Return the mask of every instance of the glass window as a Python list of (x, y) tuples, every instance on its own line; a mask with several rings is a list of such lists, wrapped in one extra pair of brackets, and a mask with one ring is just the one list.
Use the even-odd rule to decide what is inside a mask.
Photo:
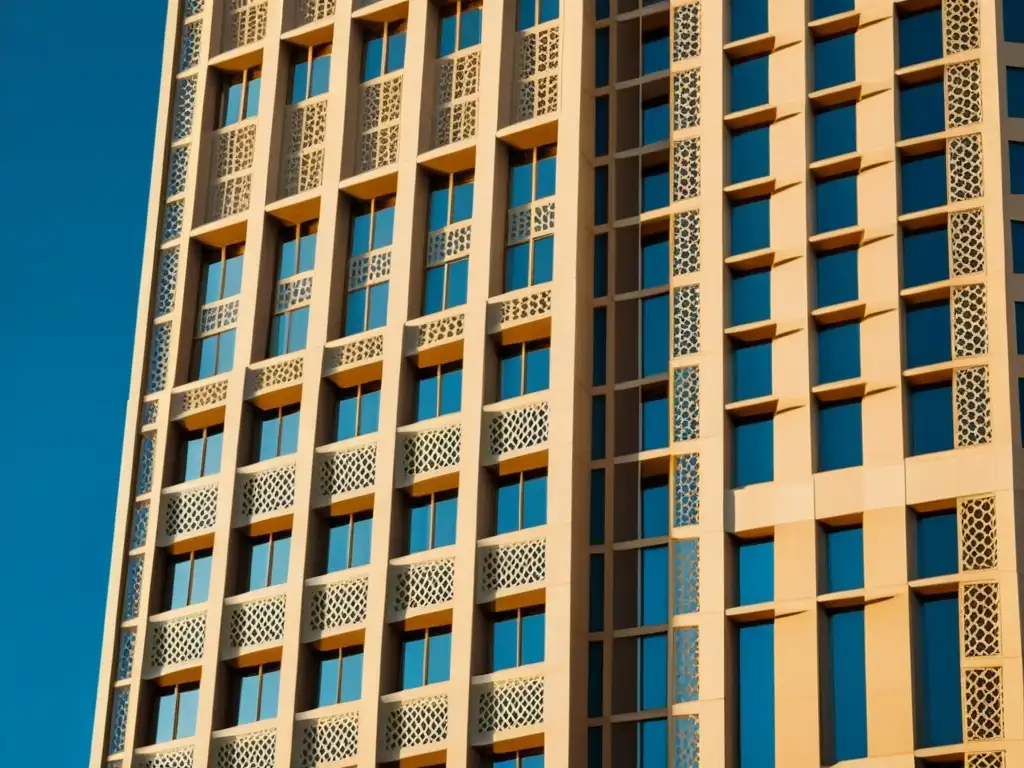
[(159, 688), (156, 691), (153, 712), (153, 721), (151, 729), (153, 745), (194, 736), (196, 731), (196, 720), (198, 711), (199, 689), (198, 683), (191, 683)]
[(859, 320), (818, 327), (818, 383), (823, 384), (850, 379), (854, 379), (860, 376), (860, 324)]
[(599, 307), (593, 310), (593, 340), (592, 381), (595, 386), (604, 386), (607, 382), (607, 308)]
[(763, 249), (770, 248), (770, 197), (763, 197), (731, 204), (730, 229), (730, 255), (738, 255)]
[(610, 80), (610, 30), (608, 26), (595, 29), (595, 87), (599, 88), (607, 86)]
[(730, 111), (737, 112), (768, 104), (769, 100), (769, 55), (765, 54), (738, 61), (733, 61), (730, 65)]
[(406, 555), (455, 544), (457, 511), (457, 491), (447, 491), (419, 497), (411, 497), (408, 502), (408, 522)]
[(732, 450), (732, 487), (737, 488), (753, 484), (772, 481), (774, 474), (774, 433), (772, 415), (734, 419), (733, 423)]
[(909, 288), (949, 279), (949, 247), (948, 228), (944, 226), (922, 230), (903, 230), (902, 236), (903, 274), (903, 286)]
[(733, 41), (768, 33), (768, 0), (730, 0), (730, 10), (729, 21), (730, 33), (729, 40)]
[(821, 160), (855, 152), (857, 148), (856, 104), (848, 104), (819, 111), (814, 113), (814, 160)]
[(1002, 4), (1003, 16), (1003, 24), (1004, 38), (1007, 42), (1020, 43), (1024, 43), (1024, 7), (1016, 0), (1003, 0)]
[(638, 711), (664, 708), (668, 706), (667, 683), (669, 678), (668, 669), (668, 652), (667, 633), (638, 636), (638, 664), (639, 668), (637, 698), (637, 707)]
[(280, 682), (280, 664), (274, 663), (245, 668), (233, 672), (232, 689), (232, 703), (233, 725), (241, 725), (277, 717)]
[(960, 636), (960, 614), (958, 597), (955, 593), (951, 595), (925, 596), (918, 598), (916, 628), (918, 632), (915, 667), (919, 748), (923, 748), (960, 743), (962, 739)]
[(663, 232), (645, 236), (641, 239), (641, 288), (646, 289), (668, 285), (670, 266), (668, 232)]
[(909, 213), (945, 205), (947, 200), (946, 187), (946, 157), (944, 152), (934, 154), (903, 158), (901, 166), (901, 201), (903, 213)]
[(854, 173), (827, 179), (819, 179), (816, 184), (816, 233), (823, 233), (858, 225), (858, 175)]
[(518, 0), (517, 29), (522, 30), (556, 19), (559, 15), (559, 0)]
[(233, 365), (235, 332), (234, 328), (213, 333), (203, 331), (202, 318), (205, 312), (216, 313), (216, 308), (211, 306), (240, 293), (244, 252), (244, 244), (235, 244), (221, 248), (204, 248), (202, 258), (201, 279), (197, 329), (198, 337), (193, 344), (191, 379), (196, 380), (228, 371)]
[(261, 68), (257, 66), (235, 73), (225, 74), (221, 92), (218, 127), (226, 127), (257, 115), (259, 103)]
[(830, 676), (833, 740), (833, 762), (866, 758), (868, 753), (864, 608), (859, 607), (833, 611), (828, 614), (828, 630), (830, 657)]
[(775, 667), (774, 644), (774, 623), (770, 621), (761, 623), (738, 625), (737, 630), (736, 650), (737, 658), (737, 743), (739, 768), (757, 768), (775, 765), (775, 699), (774, 676)]
[(818, 408), (818, 462), (817, 471), (824, 472), (863, 465), (862, 430), (862, 409), (860, 399), (837, 402), (821, 402)]
[(917, 455), (953, 449), (953, 409), (952, 386), (950, 382), (941, 382), (936, 384), (915, 386), (910, 389), (909, 407), (911, 427), (910, 454)]
[(774, 601), (774, 543), (772, 539), (759, 539), (757, 540), (738, 540), (736, 549), (737, 577), (737, 605), (742, 606)]
[(507, 753), (496, 755), (490, 765), (494, 768), (544, 768), (544, 754), (543, 749), (536, 749), (519, 751), (514, 753)]
[(597, 227), (608, 223), (608, 182), (609, 165), (601, 165), (594, 168), (594, 222)]
[(669, 27), (660, 28), (647, 30), (642, 33), (641, 50), (642, 74), (647, 75), (669, 69), (670, 58), (669, 47)]
[(946, 130), (945, 117), (945, 97), (944, 84), (941, 79), (928, 82), (912, 84), (901, 84), (899, 90), (899, 109), (900, 139), (908, 139), (940, 132)]
[(329, 76), (332, 45), (328, 44), (295, 49), (292, 70), (292, 78), (289, 96), (289, 103), (294, 104), (325, 93), (329, 90)]
[(641, 450), (657, 450), (668, 446), (669, 424), (668, 395), (665, 387), (653, 387), (644, 390), (641, 395)]
[(854, 10), (855, 5), (854, 0), (813, 0), (813, 14), (812, 19), (816, 20), (837, 14)]
[(590, 545), (603, 545), (605, 538), (604, 532), (605, 524), (605, 469), (595, 469), (591, 471), (590, 496)]
[(907, 15), (899, 18), (898, 31), (899, 67), (905, 67), (941, 58), (943, 57), (943, 25), (941, 9), (937, 7), (919, 13)]
[(1024, 68), (1016, 67), (1007, 67), (1006, 74), (1007, 104), (1008, 112), (1008, 116), (1012, 118), (1024, 118)]
[(641, 173), (641, 208), (644, 212), (663, 208), (669, 205), (670, 166), (666, 163), (642, 167)]
[(604, 626), (604, 556), (600, 554), (591, 554), (589, 564), (589, 597), (588, 606), (589, 616), (588, 627), (591, 632), (602, 631)]
[(588, 645), (588, 717), (600, 717), (603, 712), (603, 643), (591, 641)]
[[(508, 232), (508, 240), (513, 243), (505, 249), (505, 292), (546, 282), (552, 280), (554, 247), (553, 236), (533, 237), (532, 228), (527, 226)], [(513, 154), (510, 164), (509, 195), (509, 209), (517, 208), (538, 200), (554, 195), (557, 157), (554, 144), (536, 149)]]
[(499, 351), (500, 400), (506, 399), (544, 390), (549, 387), (550, 369), (550, 341), (545, 339), (502, 347)]
[(731, 170), (730, 183), (734, 184), (748, 181), (759, 178), (770, 176), (770, 129), (767, 125), (743, 131), (730, 133), (731, 161)]
[(670, 512), (668, 477), (663, 475), (644, 478), (641, 481), (640, 518), (640, 538), (647, 538), (668, 536)]
[(954, 510), (928, 514), (917, 514), (916, 519), (916, 578), (927, 578), (955, 574), (959, 571), (958, 532), (957, 512)]
[(772, 340), (768, 340), (749, 342), (734, 341), (733, 346), (732, 364), (733, 374), (733, 402), (769, 396), (772, 392)]
[(179, 462), (180, 470), (177, 482), (185, 482), (206, 476), (218, 473), (220, 469), (221, 452), (223, 433), (223, 425), (219, 425), (185, 433), (181, 443), (179, 454)]
[(658, 626), (668, 623), (669, 603), (668, 589), (669, 579), (668, 546), (647, 547), (639, 550), (639, 597), (637, 626)]
[(771, 270), (767, 268), (748, 272), (733, 273), (731, 281), (731, 319), (730, 324), (734, 326), (767, 320), (771, 318)]
[[(353, 206), (351, 227), (349, 265), (346, 271), (349, 275), (366, 275), (347, 287), (343, 335), (347, 336), (386, 325), (389, 283), (373, 276), (375, 263), (384, 256), (370, 253), (392, 245), (393, 236), (395, 196), (380, 197)], [(365, 261), (353, 267), (352, 262)]]
[(950, 308), (949, 299), (933, 302), (906, 306), (906, 335), (907, 345), (906, 362), (907, 368), (915, 368), (951, 360)]
[(428, 208), (428, 243), (424, 286), (423, 315), (466, 304), (468, 285), (468, 253), (454, 259), (446, 252), (450, 238), (438, 232), (450, 225), (471, 219), (473, 210), (474, 176), (472, 171), (432, 177)]
[(1009, 144), (1009, 154), (1010, 188), (1011, 194), (1018, 195), (1024, 194), (1024, 142), (1017, 142), (1011, 141)]
[(858, 285), (858, 249), (855, 247), (819, 253), (816, 259), (816, 281), (817, 307), (825, 307), (856, 300), (859, 296)]
[(595, 460), (604, 459), (606, 451), (606, 416), (605, 395), (601, 395), (592, 397), (591, 432), (591, 459)]
[(279, 299), (275, 303), (275, 313), (272, 318), (268, 346), (268, 358), (304, 349), (308, 330), (309, 296), (299, 302), (296, 295), (301, 292), (298, 281), (289, 279), (311, 271), (314, 266), (318, 227), (316, 220), (283, 229), (278, 251), (277, 292)]
[(208, 599), (212, 550), (204, 549), (168, 557), (165, 586), (164, 610), (173, 610), (187, 606), (203, 603)]
[(338, 390), (338, 398), (335, 415), (334, 441), (346, 440), (359, 435), (371, 434), (377, 432), (379, 421), (380, 391), (380, 381), (374, 381)]
[(1018, 274), (1024, 273), (1024, 221), (1018, 221), (1010, 220), (1010, 239), (1012, 254), (1013, 273)]
[(390, 22), (373, 30), (364, 38), (362, 72), (361, 80), (365, 82), (395, 71), (401, 70), (404, 65), (406, 29), (406, 24), (404, 20)]
[(401, 641), (400, 690), (404, 690), (447, 681), (450, 673), (451, 628), (446, 626), (404, 633)]
[(606, 156), (609, 151), (609, 98), (606, 96), (602, 96), (595, 99), (595, 156), (600, 157)]
[(637, 757), (636, 764), (637, 768), (664, 768), (669, 765), (668, 750), (668, 729), (667, 720), (663, 718), (648, 720), (644, 720), (637, 723)]
[(1016, 345), (1016, 350), (1017, 354), (1024, 354), (1024, 303), (1020, 302), (1014, 302)]
[(670, 323), (669, 315), (670, 309), (668, 292), (641, 299), (640, 305), (641, 313), (641, 376), (645, 377), (665, 373), (668, 369), (670, 353), (669, 339)]
[(329, 519), (327, 531), (324, 573), (331, 573), (368, 564), (370, 559), (370, 552), (372, 533), (372, 515), (369, 511)]
[(300, 412), (298, 404), (266, 411), (256, 411), (252, 461), (259, 462), (285, 455), (295, 454), (297, 446)]
[(462, 370), (461, 360), (426, 369), (417, 369), (417, 380), (415, 421), (420, 421), (458, 412), (461, 408)]
[(608, 18), (610, 14), (610, 0), (595, 0), (595, 19), (600, 20)]
[(855, 65), (855, 32), (850, 32), (829, 38), (817, 40), (814, 44), (814, 90), (823, 90), (856, 80)]
[(246, 585), (246, 592), (282, 584), (287, 581), (290, 552), (290, 530), (252, 538), (248, 542), (248, 557)]
[(668, 96), (647, 100), (642, 105), (642, 144), (647, 145), (667, 141), (670, 135), (670, 112)]
[(479, 44), (481, 40), (482, 0), (455, 0), (440, 8), (438, 51), (439, 58)]
[(363, 673), (363, 646), (352, 646), (350, 647), (320, 653), (317, 657), (318, 674), (316, 707), (323, 707), (341, 703), (359, 700), (361, 696), (361, 685)]
[(864, 584), (863, 539), (863, 529), (860, 525), (840, 528), (825, 528), (825, 539), (827, 560), (826, 577), (826, 592), (838, 592), (863, 588)]
[(498, 671), (524, 665), (538, 663), (544, 661), (545, 619), (544, 606), (538, 608), (520, 609), (495, 614), (492, 621), (491, 644), (491, 671)]
[(502, 534), (546, 524), (547, 496), (547, 469), (540, 469), (522, 473), (517, 473), (500, 477), (498, 481), (496, 499), (496, 516), (495, 535)]

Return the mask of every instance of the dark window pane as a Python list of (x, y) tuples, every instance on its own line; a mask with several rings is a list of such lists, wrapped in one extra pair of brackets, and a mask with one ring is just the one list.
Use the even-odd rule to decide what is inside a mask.
[(734, 488), (773, 480), (774, 472), (774, 438), (773, 421), (770, 415), (745, 419), (737, 419), (734, 424), (733, 437), (733, 455), (732, 468)]
[(312, 70), (310, 82), (310, 97), (312, 97), (326, 93), (329, 89), (330, 55), (322, 55), (314, 58), (312, 62)]
[(553, 236), (547, 236), (533, 241), (534, 254), (533, 277), (532, 284), (536, 285), (551, 281), (553, 276), (553, 266), (554, 240)]
[(743, 202), (734, 203), (731, 208), (730, 227), (730, 255), (737, 255), (770, 247), (770, 196)]
[(748, 541), (740, 541), (737, 545), (737, 567), (738, 571), (737, 582), (737, 605), (741, 606), (769, 602), (774, 599), (774, 541), (770, 539)]
[(730, 86), (730, 111), (737, 112), (769, 103), (769, 55), (763, 55), (744, 60), (733, 62), (730, 68), (731, 75)]
[(649, 236), (643, 239), (641, 246), (641, 288), (652, 288), (669, 284), (669, 247), (667, 233)]
[(830, 651), (832, 713), (834, 756), (836, 762), (866, 758), (868, 753), (864, 608), (860, 607), (832, 612), (828, 617), (828, 628)]
[(640, 549), (640, 580), (641, 590), (638, 621), (639, 626), (655, 626), (668, 623), (668, 583), (669, 579), (667, 546), (657, 546)]
[(825, 307), (858, 299), (858, 248), (849, 248), (820, 254), (816, 258), (816, 279), (817, 307)]
[(851, 32), (830, 38), (816, 41), (814, 45), (814, 90), (821, 90), (851, 82), (856, 79), (855, 66), (855, 33)]
[(641, 487), (641, 514), (640, 537), (645, 538), (667, 536), (669, 532), (669, 520), (670, 510), (668, 484), (668, 477), (660, 476), (645, 481)]
[(813, 19), (818, 19), (825, 18), (829, 16), (854, 10), (855, 5), (854, 0), (813, 0)]
[(594, 168), (594, 223), (598, 226), (608, 223), (608, 165), (603, 165)]
[(767, 396), (772, 393), (772, 340), (747, 343), (737, 341), (734, 345), (732, 358), (733, 378), (733, 401), (739, 401)]
[(768, 0), (730, 0), (730, 41), (733, 41), (766, 33), (768, 29)]
[(642, 431), (642, 450), (653, 450), (666, 447), (668, 443), (668, 399), (666, 395), (645, 398), (641, 403)]
[(530, 243), (522, 243), (511, 247), (506, 250), (505, 265), (505, 291), (511, 291), (529, 286), (529, 271)]
[(945, 512), (918, 516), (916, 535), (917, 569), (916, 574), (917, 578), (927, 578), (958, 573), (959, 568), (957, 512)]
[(818, 471), (823, 472), (863, 465), (862, 432), (862, 416), (861, 401), (855, 401), (824, 403), (819, 404), (818, 437)]
[(943, 53), (942, 18), (940, 8), (935, 8), (920, 13), (906, 16), (899, 19), (898, 28), (899, 66), (904, 67), (941, 58)]
[(609, 27), (602, 27), (595, 30), (595, 87), (603, 87), (609, 85), (609, 66), (610, 62)]
[(840, 324), (825, 326), (818, 329), (818, 384), (824, 384), (860, 377), (860, 321), (853, 321)]
[(1009, 146), (1010, 188), (1011, 194), (1018, 195), (1024, 194), (1024, 143), (1010, 141)]
[(389, 73), (401, 70), (404, 66), (404, 62), (406, 42), (406, 36), (405, 31), (389, 36), (387, 47), (387, 54), (385, 64), (385, 72)]
[(835, 528), (827, 529), (825, 534), (827, 561), (827, 592), (836, 592), (857, 589), (864, 587), (863, 528), (859, 526), (844, 528)]
[(730, 183), (739, 183), (763, 177), (770, 176), (770, 128), (765, 126), (731, 134), (731, 172)]
[(589, 565), (589, 616), (588, 627), (591, 632), (602, 631), (604, 626), (603, 608), (604, 604), (604, 557), (600, 554), (591, 554)]
[(594, 244), (594, 298), (598, 298), (606, 296), (608, 291), (608, 265), (607, 261), (608, 247), (608, 236), (605, 234), (595, 235)]
[(607, 96), (603, 96), (596, 99), (595, 104), (595, 156), (600, 157), (607, 155), (609, 150), (609, 100)]
[(668, 100), (663, 98), (644, 103), (642, 110), (642, 141), (644, 145), (665, 141), (669, 138), (670, 131), (669, 127), (670, 123), (669, 107)]
[(903, 286), (908, 288), (949, 279), (948, 229), (943, 227), (916, 231), (903, 230)]
[(742, 273), (734, 273), (731, 282), (731, 314), (730, 325), (740, 325), (767, 320), (771, 317), (771, 273), (770, 268)]
[(819, 180), (816, 185), (816, 233), (822, 233), (854, 226), (858, 224), (857, 173), (825, 180)]
[(907, 367), (914, 368), (947, 361), (951, 359), (950, 320), (950, 306), (948, 300), (924, 304), (910, 305), (906, 308)]
[(945, 205), (947, 200), (946, 189), (946, 159), (944, 153), (902, 159), (901, 170), (902, 213), (909, 213)]
[(952, 385), (946, 381), (938, 384), (916, 387), (911, 390), (909, 404), (911, 427), (910, 454), (917, 455), (953, 449), (953, 414)]
[(641, 54), (642, 62), (642, 74), (646, 75), (665, 70), (669, 68), (669, 31), (667, 26), (657, 29), (649, 30), (643, 33)]
[(901, 85), (899, 92), (899, 109), (900, 139), (906, 139), (945, 131), (945, 98), (944, 85), (942, 79), (925, 83)]
[(459, 48), (463, 49), (480, 44), (482, 31), (482, 11), (479, 7), (474, 9), (464, 10), (461, 15), (459, 38)]
[(854, 152), (856, 151), (856, 104), (849, 104), (817, 112), (814, 116), (814, 160), (820, 160)]
[(457, 497), (453, 492), (448, 494), (438, 494), (435, 499), (434, 541), (433, 546), (437, 548), (455, 544), (457, 515)]
[(962, 742), (960, 635), (960, 613), (958, 596), (920, 597), (917, 626), (919, 633), (917, 666), (921, 670), (918, 676), (919, 747), (931, 747)]
[(668, 165), (658, 165), (643, 168), (641, 178), (641, 207), (644, 212), (665, 207), (669, 204), (669, 181), (670, 175)]
[(641, 300), (642, 327), (641, 332), (641, 376), (644, 377), (666, 372), (668, 368), (670, 323), (669, 318), (669, 295), (666, 293)]
[(738, 626), (737, 647), (738, 688), (737, 693), (737, 729), (738, 765), (742, 768), (758, 768), (775, 765), (775, 751), (774, 622)]

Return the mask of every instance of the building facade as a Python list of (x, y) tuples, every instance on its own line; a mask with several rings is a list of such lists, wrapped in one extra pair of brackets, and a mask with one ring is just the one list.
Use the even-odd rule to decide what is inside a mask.
[(1016, 503), (1024, 503), (1021, 400), (1024, 382), (1024, 2), (999, 0), (170, 0), (137, 327), (90, 766), (94, 768), (302, 768), (379, 765), (799, 768), (841, 764), (887, 768), (1024, 766), (1024, 692)]

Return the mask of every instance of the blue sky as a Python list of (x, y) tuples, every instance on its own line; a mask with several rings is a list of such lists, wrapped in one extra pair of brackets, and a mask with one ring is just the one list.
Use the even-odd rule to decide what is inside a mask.
[[(0, 215), (3, 298), (0, 305), (0, 521), (2, 527), (0, 657), (6, 661), (0, 683), (0, 765), (44, 763), (69, 767), (86, 765), (92, 728), (99, 655), (144, 234), (166, 3), (161, 0), (109, 0), (99, 5), (72, 0), (0, 2), (0, 60), (7, 74), (0, 81)], [(37, 716), (41, 706), (51, 711), (47, 718)]]

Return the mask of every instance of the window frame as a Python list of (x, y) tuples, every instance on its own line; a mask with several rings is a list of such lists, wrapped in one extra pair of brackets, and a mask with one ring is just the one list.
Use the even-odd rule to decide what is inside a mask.
[[(267, 674), (278, 673), (278, 698), (280, 698), (280, 676), (281, 666), (280, 662), (267, 662), (251, 666), (239, 667), (233, 671), (231, 682), (231, 713), (234, 726), (248, 725), (277, 717), (279, 702), (274, 702), (273, 714), (263, 718), (262, 713), (264, 707), (264, 679)], [(243, 723), (241, 719), (242, 695), (242, 683), (244, 679), (253, 675), (254, 671), (257, 679), (255, 719)]]
[[(281, 530), (258, 536), (247, 537), (248, 557), (245, 582), (246, 586), (244, 593), (272, 587), (280, 585), (272, 583), (275, 559), (279, 554), (279, 546), (283, 540), (289, 542), (285, 555), (290, 565), (290, 551), (291, 529)], [(268, 550), (266, 570), (261, 580), (263, 586), (253, 587), (253, 556), (256, 546), (264, 543), (268, 544)], [(284, 583), (287, 583), (287, 569)]]
[[(224, 424), (216, 424), (185, 432), (180, 442), (178, 453), (178, 461), (179, 469), (177, 477), (183, 478), (177, 481), (181, 483), (188, 482), (220, 473), (220, 460), (216, 472), (207, 472), (208, 449), (210, 438), (219, 435), (223, 435), (224, 429)], [(200, 474), (193, 478), (187, 478), (187, 459), (188, 445), (197, 439), (202, 441), (202, 452), (200, 460)], [(195, 436), (190, 439), (190, 435)]]
[[(406, 505), (406, 516), (407, 528), (405, 535), (403, 555), (416, 554), (454, 545), (456, 541), (438, 545), (436, 536), (438, 528), (437, 523), (437, 509), (439, 501), (455, 500), (456, 526), (458, 517), (458, 488), (449, 490), (435, 491), (427, 494), (415, 496), (409, 496)], [(413, 539), (412, 510), (423, 507), (423, 499), (429, 499), (428, 512), (427, 546), (423, 549), (413, 549)]]
[[(328, 42), (305, 46), (293, 46), (292, 60), (289, 70), (291, 77), (287, 105), (293, 105), (300, 104), (308, 100), (329, 93), (329, 78), (328, 81), (328, 90), (321, 93), (313, 94), (311, 92), (313, 81), (313, 66), (316, 59), (326, 57), (331, 57), (333, 53), (333, 42)], [(295, 94), (291, 92), (291, 88), (295, 83), (295, 76), (297, 68), (304, 64), (306, 68), (306, 82), (302, 98), (295, 98)], [(301, 59), (299, 53), (305, 53)]]
[[(365, 650), (363, 645), (351, 645), (329, 650), (316, 652), (317, 672), (317, 703), (315, 708), (328, 707), (361, 700), (362, 696), (362, 673), (364, 669)], [(345, 665), (344, 658), (357, 656), (364, 657), (359, 663), (360, 667), (359, 684), (359, 697), (351, 699), (343, 699), (342, 694), (345, 677)], [(335, 694), (332, 703), (321, 703), (321, 683), (323, 679), (322, 668), (323, 662), (338, 659), (338, 671), (335, 683)]]
[[(164, 592), (162, 604), (163, 611), (180, 610), (195, 605), (199, 605), (209, 600), (209, 582), (206, 586), (207, 592), (206, 600), (194, 600), (194, 591), (197, 586), (195, 564), (198, 559), (212, 558), (213, 554), (212, 546), (174, 555), (168, 555), (166, 562)], [(174, 576), (176, 566), (187, 561), (188, 563), (188, 583), (185, 596), (185, 602), (182, 606), (174, 607), (173, 602)]]
[[(281, 287), (302, 280), (303, 276), (312, 274), (315, 268), (315, 252), (318, 239), (318, 218), (295, 225), (282, 226), (277, 245), (277, 268), (273, 309), (267, 343), (267, 357), (269, 358), (301, 351), (305, 348), (308, 338), (304, 338), (301, 347), (293, 347), (294, 314), (304, 310), (308, 313), (309, 301), (299, 304), (294, 304), (283, 310), (279, 309), (277, 294)], [(314, 238), (312, 245), (314, 251), (312, 265), (309, 269), (302, 270), (303, 254), (303, 241), (310, 237)], [(291, 272), (283, 277), (285, 243), (294, 243), (294, 259)], [(273, 345), (277, 335), (274, 328), (281, 323), (285, 324), (283, 350), (275, 350)]]
[[(258, 113), (258, 104), (259, 88), (257, 88), (257, 109), (255, 114), (247, 115), (252, 84), (262, 78), (262, 65), (256, 65), (237, 72), (223, 72), (218, 107), (218, 120), (217, 129), (220, 130), (256, 117)], [(228, 110), (230, 106), (229, 92), (232, 86), (241, 85), (241, 97), (239, 101), (239, 109), (237, 117), (229, 121)]]
[[(416, 382), (414, 423), (435, 419), (461, 412), (462, 398), (462, 379), (463, 363), (462, 359), (458, 359), (423, 368), (415, 368)], [(445, 395), (444, 383), (446, 376), (458, 371), (459, 407), (456, 411), (442, 412), (442, 407)], [(419, 418), (422, 394), (419, 383), (429, 379), (436, 379), (436, 394), (432, 415)]]
[[(521, 471), (500, 477), (495, 491), (495, 535), (505, 535), (547, 525), (547, 488), (548, 470), (546, 466), (540, 468)], [(544, 502), (544, 522), (525, 526), (526, 494), (526, 482), (544, 478), (545, 489)], [(515, 528), (502, 531), (498, 531), (498, 506), (497, 502), (498, 488), (514, 486), (517, 490), (517, 520)], [(515, 478), (514, 483), (511, 478)]]
[[(430, 176), (427, 217), (428, 234), (441, 232), (455, 225), (472, 220), (472, 210), (475, 193), (475, 168), (449, 174), (436, 174)], [(428, 245), (424, 262), (424, 276), (421, 294), (421, 316), (427, 316), (465, 305), (466, 298), (459, 304), (450, 304), (451, 296), (450, 285), (451, 269), (454, 265), (465, 263), (467, 272), (466, 287), (468, 294), (468, 268), (469, 252), (457, 258), (449, 259), (443, 256), (441, 260), (434, 263), (429, 262), (430, 251), (428, 235)], [(434, 193), (441, 190), (446, 190), (446, 205), (445, 224), (438, 228), (430, 229), (430, 203)], [(429, 286), (427, 275), (436, 270), (443, 271), (443, 280), (440, 301), (440, 309), (428, 309), (428, 290)], [(455, 189), (467, 185), (471, 186), (470, 213), (469, 218), (454, 219), (455, 209)]]
[(173, 742), (181, 738), (188, 738), (192, 735), (185, 735), (179, 736), (178, 732), (180, 727), (181, 703), (182, 694), (193, 691), (199, 692), (200, 686), (199, 682), (183, 682), (164, 686), (160, 686), (155, 689), (154, 704), (163, 696), (171, 692), (174, 697), (174, 712), (171, 727), (171, 738), (164, 741), (158, 741), (159, 717), (160, 709), (158, 705), (153, 706), (150, 730), (150, 743), (155, 745)]
[[(463, 15), (478, 10), (482, 13), (483, 7), (483, 0), (448, 0), (438, 8), (438, 23), (437, 54), (436, 58), (440, 59), (456, 55), (462, 51), (482, 45), (482, 39), (478, 42), (471, 45), (462, 46)], [(446, 53), (441, 52), (442, 19), (452, 17), (456, 18), (454, 35), (455, 49)], [(481, 39), (482, 37), (482, 22), (481, 24)]]
[[(410, 690), (446, 681), (437, 681), (433, 683), (429, 681), (430, 669), (431, 647), (436, 638), (446, 635), (450, 637), (452, 633), (452, 625), (439, 625), (403, 632), (400, 641), (400, 654), (398, 674), (399, 680), (399, 690)], [(405, 686), (404, 682), (406, 670), (405, 648), (407, 643), (416, 641), (422, 637), (424, 643), (422, 665), (423, 674), (419, 685)], [(449, 640), (449, 654), (448, 661), (449, 667), (448, 678), (450, 681), (450, 665), (451, 661)]]
[[(282, 447), (284, 432), (285, 418), (293, 415), (300, 416), (300, 403), (295, 403), (265, 410), (257, 408), (258, 427), (252, 443), (252, 463), (256, 463), (273, 460), (288, 455), (294, 455), (295, 452), (282, 453)], [(271, 422), (276, 423), (276, 440), (275, 455), (260, 459), (260, 452), (263, 442), (264, 429)], [(296, 427), (296, 441), (298, 437), (298, 427)]]
[[(198, 381), (206, 378), (223, 374), (233, 369), (233, 353), (228, 360), (221, 360), (222, 349), (225, 345), (224, 334), (235, 334), (236, 326), (220, 328), (204, 335), (201, 331), (201, 320), (203, 311), (241, 295), (241, 284), (237, 292), (226, 293), (226, 279), (228, 264), (232, 259), (240, 259), (243, 271), (246, 246), (245, 241), (218, 247), (204, 246), (201, 252), (200, 281), (197, 296), (196, 322), (192, 340), (189, 376), (190, 381)], [(215, 339), (215, 345), (213, 372), (205, 376), (201, 376), (202, 350), (204, 342)], [(217, 298), (206, 301), (211, 268), (215, 264), (219, 266)], [(234, 340), (229, 349), (234, 352)]]
[[(356, 528), (356, 522), (370, 521), (370, 539), (369, 544), (372, 548), (373, 528), (373, 517), (372, 510), (369, 511), (357, 511), (340, 515), (333, 515), (327, 519), (327, 534), (324, 538), (323, 553), (323, 574), (336, 573), (349, 570), (353, 568), (363, 567), (369, 563), (369, 558), (366, 563), (353, 564), (353, 558)], [(343, 526), (347, 526), (346, 540), (344, 549), (345, 555), (345, 563), (341, 568), (330, 570), (330, 542), (331, 532)]]
[[(370, 434), (375, 434), (379, 428), (380, 403), (381, 381), (377, 380), (365, 381), (351, 387), (338, 387), (333, 409), (334, 415), (333, 442), (339, 442), (350, 440)], [(344, 394), (355, 390), (355, 417), (354, 432), (350, 437), (339, 437), (340, 417), (340, 411), (342, 404), (346, 399)], [(378, 392), (377, 422), (373, 430), (364, 431), (364, 416), (363, 407), (364, 399), (368, 393)]]
[[(397, 19), (365, 28), (360, 54), (360, 83), (364, 84), (374, 82), (394, 73), (404, 70), (405, 51), (403, 53), (402, 67), (391, 70), (386, 69), (392, 38), (401, 35), (407, 35), (408, 27), (406, 19)], [(372, 77), (365, 77), (369, 41), (381, 39), (381, 56), (379, 64), (379, 74)]]
[[(549, 337), (500, 346), (498, 350), (499, 401), (503, 401), (532, 394), (550, 389), (550, 354), (551, 342)], [(538, 352), (548, 349), (548, 357), (547, 382), (545, 387), (531, 391), (526, 391), (528, 369), (527, 362), (531, 353)], [(503, 367), (506, 360), (518, 360), (519, 372), (519, 383), (517, 389), (517, 394), (502, 396)]]
[[(367, 201), (359, 201), (353, 205), (350, 214), (350, 225), (348, 253), (345, 264), (345, 298), (341, 321), (343, 326), (343, 337), (355, 335), (382, 327), (382, 325), (370, 327), (369, 323), (372, 309), (371, 298), (372, 289), (382, 286), (390, 286), (390, 273), (387, 279), (372, 283), (368, 281), (354, 290), (349, 283), (350, 265), (354, 259), (368, 258), (373, 254), (393, 247), (393, 228), (391, 242), (374, 248), (374, 244), (378, 223), (378, 216), (382, 211), (396, 208), (396, 194), (376, 196)], [(360, 293), (366, 294), (363, 306), (361, 328), (347, 333), (348, 312), (353, 296)], [(354, 241), (355, 233), (354, 222), (358, 217), (368, 215), (370, 224), (367, 241), (368, 250), (357, 253), (353, 252), (356, 246)]]
[[(544, 663), (544, 657), (537, 661), (524, 662), (523, 643), (525, 637), (523, 629), (524, 618), (531, 616), (543, 616), (543, 634), (541, 645), (541, 651), (544, 655), (547, 631), (546, 614), (546, 604), (519, 607), (504, 611), (496, 611), (490, 617), (490, 626), (489, 669), (491, 673), (499, 672), (520, 667), (526, 664)], [(495, 629), (499, 621), (514, 621), (516, 630), (515, 651), (515, 664), (498, 668), (495, 654), (496, 644)]]

